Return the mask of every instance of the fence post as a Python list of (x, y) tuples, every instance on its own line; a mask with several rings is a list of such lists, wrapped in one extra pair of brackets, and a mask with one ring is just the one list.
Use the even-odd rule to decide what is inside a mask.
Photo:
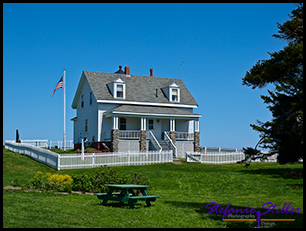
[(39, 161), (40, 153), (37, 149), (37, 161)]
[(95, 162), (95, 153), (92, 153), (92, 165), (94, 168)]
[(60, 168), (60, 155), (58, 153), (58, 157), (57, 155), (58, 158), (57, 169), (59, 172)]

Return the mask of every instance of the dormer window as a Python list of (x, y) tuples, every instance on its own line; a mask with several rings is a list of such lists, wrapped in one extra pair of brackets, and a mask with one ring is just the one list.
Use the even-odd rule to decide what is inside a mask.
[(124, 80), (120, 77), (117, 78), (117, 79), (112, 82), (108, 84), (107, 85), (110, 91), (114, 98), (121, 99), (125, 99), (126, 97), (126, 84)]
[(171, 89), (172, 91), (172, 101), (174, 102), (178, 102), (178, 89)]
[(174, 102), (180, 102), (180, 87), (174, 80), (169, 86), (169, 101)]
[(123, 98), (123, 85), (121, 85), (117, 84), (116, 87), (117, 85), (116, 90), (116, 98)]
[(171, 84), (164, 88), (162, 88), (162, 90), (170, 102), (180, 102), (180, 87), (174, 80)]

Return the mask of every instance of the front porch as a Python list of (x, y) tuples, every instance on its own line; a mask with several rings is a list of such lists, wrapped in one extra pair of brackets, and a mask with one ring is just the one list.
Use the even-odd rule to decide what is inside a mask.
[[(174, 157), (180, 157), (185, 158), (185, 151), (193, 151), (199, 149), (199, 118), (190, 118), (186, 117), (180, 118), (154, 117), (146, 117), (142, 116), (136, 117), (125, 115), (112, 115), (104, 118), (104, 125), (106, 121), (108, 125), (112, 125), (111, 129), (102, 131), (101, 136), (102, 141), (110, 143), (111, 151), (115, 152), (130, 151), (149, 151), (154, 150), (158, 151), (173, 150)], [(107, 129), (107, 126), (103, 127)]]

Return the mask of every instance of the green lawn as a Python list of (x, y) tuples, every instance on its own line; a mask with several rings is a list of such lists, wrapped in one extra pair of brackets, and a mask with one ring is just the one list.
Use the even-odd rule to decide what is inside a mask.
[[(91, 227), (182, 227), (228, 227), (232, 228), (241, 227), (257, 227), (257, 222), (222, 221), (222, 214), (213, 213), (205, 215), (210, 210), (204, 207), (211, 202), (222, 204), (225, 208), (229, 202), (231, 208), (254, 208), (258, 211), (265, 202), (273, 202), (282, 206), (286, 203), (292, 203), (291, 207), (298, 208), (302, 211), (300, 214), (275, 214), (270, 213), (262, 216), (262, 218), (287, 219), (296, 219), (291, 222), (279, 221), (266, 223), (260, 227), (271, 227), (275, 228), (284, 227), (303, 227), (303, 165), (299, 164), (293, 165), (279, 165), (275, 163), (253, 163), (247, 168), (242, 165), (209, 165), (184, 163), (179, 165), (171, 164), (160, 164), (141, 166), (113, 167), (120, 173), (127, 173), (141, 172), (149, 177), (151, 189), (150, 194), (161, 196), (147, 208), (144, 201), (138, 202), (135, 210), (131, 209), (127, 205), (122, 207), (116, 202), (108, 202), (107, 206), (102, 206), (100, 201), (95, 196), (74, 194), (64, 195), (57, 195), (47, 192), (43, 193), (3, 190), (3, 227)], [(11, 181), (17, 179), (20, 184), (24, 184), (35, 175), (37, 171), (56, 173), (58, 171), (48, 166), (35, 161), (28, 157), (8, 151), (3, 148), (3, 186), (11, 185)], [(78, 170), (65, 170), (59, 172), (69, 174), (82, 173), (92, 171), (92, 169), (80, 169)]]

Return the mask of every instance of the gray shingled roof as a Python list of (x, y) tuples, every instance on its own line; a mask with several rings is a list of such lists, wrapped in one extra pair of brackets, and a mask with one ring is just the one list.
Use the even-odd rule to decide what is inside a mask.
[(148, 114), (153, 115), (151, 114), (165, 115), (169, 115), (169, 114), (182, 117), (201, 117), (201, 115), (190, 112), (180, 109), (172, 107), (168, 107), (148, 106), (141, 106), (127, 105), (123, 105), (116, 108), (106, 111), (105, 114), (118, 112), (123, 114), (126, 113), (131, 113), (136, 114), (134, 113)]
[[(192, 105), (199, 106), (181, 79), (165, 78), (156, 77), (148, 76), (142, 76), (132, 75), (128, 77), (124, 74), (117, 74), (98, 72), (86, 71), (82, 71), (87, 79), (92, 90), (96, 100), (114, 100), (113, 96), (108, 89), (107, 84), (112, 82), (120, 76), (126, 83), (126, 99), (114, 99), (119, 101), (135, 101), (140, 102), (163, 103), (170, 103), (169, 101), (161, 89), (167, 87), (174, 81), (180, 86), (180, 103), (172, 103), (175, 104), (179, 104)], [(156, 97), (156, 89), (158, 89), (158, 97)]]

